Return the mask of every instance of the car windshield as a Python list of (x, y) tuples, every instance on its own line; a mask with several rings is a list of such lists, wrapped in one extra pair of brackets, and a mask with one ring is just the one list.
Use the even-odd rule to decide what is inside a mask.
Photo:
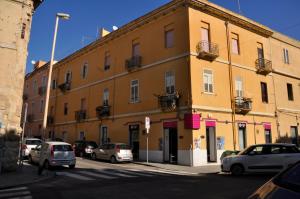
[(93, 146), (91, 147), (96, 148), (99, 146), (94, 142), (87, 142), (88, 147), (89, 146)]
[(73, 151), (72, 147), (69, 145), (54, 145), (53, 147), (53, 151)]
[(299, 162), (294, 166), (292, 167), (288, 170), (277, 177), (274, 181), (275, 183), (279, 184), (279, 185), (287, 188), (290, 189), (300, 192), (300, 162)]
[(253, 149), (253, 146), (250, 146), (245, 149), (239, 152), (238, 155), (245, 155), (246, 154)]
[(41, 144), (41, 140), (26, 140), (25, 144), (28, 145), (37, 145)]
[(117, 145), (117, 148), (120, 149), (130, 149), (132, 148), (128, 145), (124, 144), (121, 144)]

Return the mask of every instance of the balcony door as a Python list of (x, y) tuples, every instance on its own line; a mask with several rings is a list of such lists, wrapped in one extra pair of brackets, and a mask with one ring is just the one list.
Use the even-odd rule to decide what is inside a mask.
[(262, 67), (264, 67), (264, 54), (263, 45), (261, 43), (257, 43), (257, 49), (258, 57), (259, 65)]
[(202, 26), (201, 30), (201, 34), (202, 48), (205, 52), (209, 52), (209, 29), (207, 28), (203, 28)]

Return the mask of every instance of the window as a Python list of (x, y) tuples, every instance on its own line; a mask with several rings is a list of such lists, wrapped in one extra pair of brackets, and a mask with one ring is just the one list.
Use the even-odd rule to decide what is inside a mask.
[(283, 49), (284, 61), (285, 64), (289, 64), (289, 53), (287, 49)]
[(81, 102), (80, 106), (81, 110), (86, 110), (86, 98), (81, 98)]
[(65, 76), (65, 82), (70, 83), (72, 78), (72, 73), (69, 71), (68, 71)]
[(42, 78), (42, 86), (46, 86), (47, 82), (47, 78), (48, 77), (44, 76)]
[(261, 66), (263, 66), (262, 63), (263, 63), (261, 59), (265, 58), (264, 57), (264, 55), (263, 44), (258, 42), (257, 45), (258, 59), (260, 59), (261, 64), (260, 62)]
[(33, 92), (35, 95), (38, 91), (37, 86), (37, 82), (38, 81), (34, 80), (33, 85)]
[(133, 103), (135, 103), (139, 101), (139, 81), (137, 80), (132, 80), (131, 83), (131, 92), (130, 101)]
[(108, 105), (109, 103), (109, 91), (106, 87), (106, 89), (104, 89), (103, 94), (103, 105)]
[(81, 72), (81, 76), (84, 80), (87, 76), (88, 70), (88, 65), (89, 64), (85, 63), (82, 68)]
[(33, 114), (35, 109), (35, 104), (36, 103), (32, 102), (31, 107), (31, 114)]
[(236, 54), (240, 54), (239, 43), (239, 38), (238, 34), (232, 33), (232, 53)]
[(44, 108), (44, 100), (41, 100), (40, 103), (40, 113), (42, 113)]
[(262, 102), (268, 103), (268, 96), (267, 83), (263, 82), (261, 82), (261, 90)]
[(79, 134), (79, 140), (85, 140), (85, 132), (83, 131), (82, 130)]
[(111, 61), (110, 55), (109, 52), (107, 52), (105, 53), (104, 62), (104, 69), (105, 71), (110, 69)]
[(140, 44), (138, 43), (133, 43), (132, 48), (132, 55), (133, 57), (141, 55), (140, 54)]
[(52, 82), (52, 86), (51, 84), (52, 90), (55, 90), (57, 86), (57, 82), (56, 79), (53, 79)]
[(213, 93), (213, 75), (211, 70), (204, 70), (203, 77), (204, 88), (204, 92), (209, 93)]
[(64, 115), (67, 115), (68, 113), (68, 103), (64, 103)]
[(165, 73), (165, 79), (166, 93), (169, 94), (174, 94), (175, 92), (175, 77), (174, 72), (170, 71), (169, 71)]
[(202, 22), (201, 27), (201, 34), (202, 48), (205, 52), (209, 52), (210, 48), (209, 45), (210, 47), (210, 25), (208, 23)]
[(298, 143), (298, 139), (297, 141), (298, 137), (298, 127), (296, 126), (292, 126), (290, 127), (290, 131), (292, 142), (292, 143), (297, 145)]
[(21, 39), (24, 39), (25, 37), (26, 28), (26, 24), (24, 22), (22, 25), (21, 35)]
[(288, 99), (289, 101), (293, 101), (294, 99), (293, 95), (293, 91), (292, 84), (288, 83), (287, 82), (287, 87)]
[(174, 30), (173, 29), (165, 31), (165, 48), (172, 48), (174, 45)]
[(241, 78), (240, 77), (236, 78), (235, 83), (236, 98), (237, 97), (242, 98), (243, 96), (243, 82)]

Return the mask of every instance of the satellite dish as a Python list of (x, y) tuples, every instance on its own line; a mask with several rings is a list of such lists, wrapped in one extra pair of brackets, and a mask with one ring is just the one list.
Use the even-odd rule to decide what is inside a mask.
[(32, 65), (36, 64), (36, 62), (37, 61), (33, 60), (31, 62)]
[(118, 28), (117, 26), (116, 26), (114, 26), (112, 27), (114, 31), (119, 29)]

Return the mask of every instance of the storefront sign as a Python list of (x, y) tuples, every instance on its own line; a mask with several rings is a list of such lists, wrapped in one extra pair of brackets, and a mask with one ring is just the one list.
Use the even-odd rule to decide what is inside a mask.
[(264, 129), (267, 130), (271, 130), (271, 123), (263, 123)]
[(206, 127), (215, 127), (216, 125), (216, 121), (214, 120), (207, 120), (205, 121)]
[(200, 114), (185, 114), (184, 117), (184, 121), (185, 129), (199, 129), (200, 127)]
[(163, 127), (166, 128), (177, 128), (177, 121), (172, 121), (168, 122), (163, 122)]

